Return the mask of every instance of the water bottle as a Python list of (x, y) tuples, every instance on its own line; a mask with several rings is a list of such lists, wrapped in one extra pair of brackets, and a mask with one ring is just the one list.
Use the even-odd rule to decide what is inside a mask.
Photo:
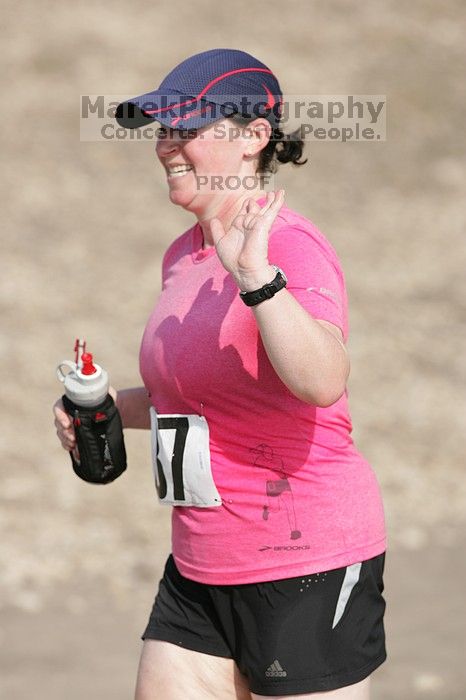
[(92, 483), (108, 483), (119, 477), (126, 468), (126, 454), (122, 424), (120, 414), (108, 390), (109, 385), (108, 374), (101, 366), (94, 362), (92, 354), (85, 351), (86, 342), (78, 338), (75, 345), (76, 361), (64, 360), (57, 366), (57, 377), (64, 385), (63, 405), (73, 422), (79, 455), (70, 452), (73, 469), (80, 478)]

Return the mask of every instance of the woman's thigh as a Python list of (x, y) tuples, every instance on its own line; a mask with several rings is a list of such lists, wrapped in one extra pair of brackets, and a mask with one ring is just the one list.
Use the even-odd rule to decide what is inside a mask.
[(252, 693), (251, 696), (253, 700), (267, 700), (268, 697), (272, 700), (360, 700), (369, 700), (370, 696), (370, 678), (368, 677), (361, 682), (348, 686), (330, 691), (305, 694), (282, 696), (269, 696), (259, 695)]
[(168, 642), (150, 639), (146, 639), (142, 649), (136, 686), (135, 700), (212, 700), (252, 700), (246, 682), (233, 660), (193, 651)]

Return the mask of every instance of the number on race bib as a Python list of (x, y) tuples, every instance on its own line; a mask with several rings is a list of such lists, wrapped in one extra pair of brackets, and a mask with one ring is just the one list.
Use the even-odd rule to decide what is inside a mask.
[(180, 506), (214, 507), (220, 506), (222, 501), (215, 484), (211, 469), (209, 438), (209, 428), (205, 418), (197, 415), (157, 415), (155, 409), (151, 407), (152, 448), (153, 464), (157, 493), (161, 503)]
[[(175, 500), (185, 500), (183, 480), (183, 458), (187, 435), (189, 427), (189, 422), (186, 416), (162, 417), (158, 416), (158, 430), (175, 430), (175, 439), (171, 466), (174, 490), (174, 496)], [(159, 441), (157, 441), (156, 463), (157, 463), (158, 482), (156, 485), (159, 497), (162, 501), (167, 495), (167, 482), (164, 473), (162, 463), (159, 458)]]

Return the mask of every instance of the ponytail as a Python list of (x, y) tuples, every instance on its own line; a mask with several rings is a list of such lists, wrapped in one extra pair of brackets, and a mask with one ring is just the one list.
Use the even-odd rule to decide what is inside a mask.
[(299, 129), (290, 134), (286, 134), (279, 128), (273, 128), (270, 140), (264, 149), (260, 153), (259, 160), (258, 171), (262, 173), (269, 172), (275, 173), (278, 168), (278, 163), (286, 163), (290, 162), (294, 165), (302, 165), (306, 163), (307, 159), (302, 160), (304, 145)]

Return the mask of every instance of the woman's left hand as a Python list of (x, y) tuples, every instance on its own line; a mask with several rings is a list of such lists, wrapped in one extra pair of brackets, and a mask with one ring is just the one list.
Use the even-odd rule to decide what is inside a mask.
[(284, 189), (277, 192), (268, 192), (266, 201), (261, 208), (253, 198), (245, 200), (240, 210), (226, 232), (220, 220), (213, 218), (210, 223), (211, 231), (217, 254), (226, 270), (230, 272), (241, 289), (248, 291), (269, 281), (270, 273), (270, 265), (268, 259), (268, 237), (274, 221), (284, 201)]

